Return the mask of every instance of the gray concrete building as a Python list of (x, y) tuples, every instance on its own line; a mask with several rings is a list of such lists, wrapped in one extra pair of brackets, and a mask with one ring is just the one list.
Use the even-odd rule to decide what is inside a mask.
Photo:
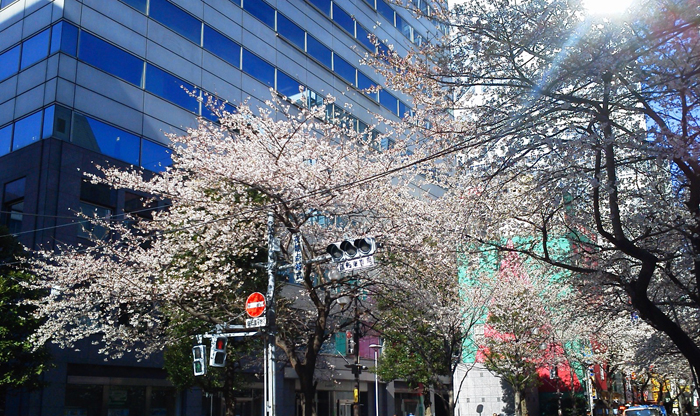
[[(253, 103), (270, 98), (270, 88), (293, 103), (318, 104), (327, 93), (338, 97), (336, 111), (352, 103), (350, 113), (343, 113), (358, 130), (365, 130), (370, 122), (369, 112), (397, 118), (411, 110), (407, 98), (388, 90), (369, 95), (359, 90), (382, 83), (382, 78), (358, 62), (365, 53), (376, 49), (367, 37), (371, 32), (381, 40), (380, 51), (391, 45), (401, 54), (414, 45), (431, 40), (441, 31), (427, 18), (416, 19), (410, 11), (381, 0), (0, 0), (0, 221), (29, 248), (52, 247), (59, 243), (76, 244), (87, 236), (74, 214), (80, 211), (105, 217), (141, 209), (138, 196), (123, 190), (111, 190), (85, 183), (83, 173), (95, 170), (95, 164), (135, 165), (157, 173), (170, 165), (169, 146), (165, 133), (182, 133), (200, 117), (215, 119), (209, 110), (183, 89), (214, 95), (231, 107), (247, 99)], [(140, 362), (131, 357), (106, 362), (88, 341), (72, 350), (53, 349), (55, 367), (45, 376), (46, 388), (33, 392), (16, 392), (8, 396), (4, 415), (70, 416), (205, 415), (220, 414), (220, 406), (197, 390), (177, 392), (167, 380), (159, 357)], [(351, 373), (319, 385), (319, 416), (349, 414)], [(401, 415), (410, 411), (401, 394), (410, 402), (410, 389), (381, 386), (380, 414)], [(297, 414), (294, 373), (285, 371), (280, 405), (284, 415)], [(363, 414), (375, 414), (373, 375), (363, 373)], [(254, 391), (241, 399), (237, 415), (261, 415), (263, 407)], [(413, 0), (410, 6), (429, 14), (429, 0)], [(366, 363), (371, 366), (372, 352), (365, 347)]]

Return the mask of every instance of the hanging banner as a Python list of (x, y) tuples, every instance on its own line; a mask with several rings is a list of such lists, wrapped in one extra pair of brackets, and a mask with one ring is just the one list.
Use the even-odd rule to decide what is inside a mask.
[(303, 280), (303, 266), (302, 245), (302, 241), (300, 232), (292, 234), (293, 254), (293, 261), (294, 279), (295, 283), (301, 283)]

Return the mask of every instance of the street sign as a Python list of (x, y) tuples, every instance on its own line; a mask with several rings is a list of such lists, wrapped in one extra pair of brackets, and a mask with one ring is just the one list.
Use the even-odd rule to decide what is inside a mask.
[(266, 321), (266, 317), (258, 317), (256, 318), (246, 319), (246, 328), (252, 328), (263, 327), (267, 325)]
[(250, 317), (255, 318), (261, 316), (265, 310), (265, 296), (258, 292), (254, 292), (247, 298), (246, 305), (246, 312)]
[(357, 259), (348, 260), (338, 264), (338, 271), (343, 272), (364, 268), (371, 267), (376, 265), (375, 260), (373, 255), (369, 255), (371, 256), (357, 258)]
[(302, 245), (301, 234), (299, 233), (292, 234), (293, 250), (293, 263), (294, 279), (295, 283), (301, 283), (303, 280), (303, 264)]

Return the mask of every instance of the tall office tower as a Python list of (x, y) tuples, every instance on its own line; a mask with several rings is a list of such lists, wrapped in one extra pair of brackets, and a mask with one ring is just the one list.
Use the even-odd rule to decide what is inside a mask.
[[(270, 88), (294, 103), (319, 104), (327, 93), (338, 97), (336, 110), (352, 103), (351, 113), (342, 113), (359, 129), (367, 129), (369, 111), (396, 118), (410, 110), (407, 99), (388, 90), (369, 95), (359, 90), (383, 81), (371, 68), (360, 66), (359, 59), (376, 47), (367, 37), (372, 32), (381, 40), (380, 49), (393, 45), (400, 54), (413, 45), (434, 39), (441, 31), (427, 18), (416, 19), (409, 10), (378, 0), (0, 0), (0, 221), (27, 246), (52, 248), (59, 244), (80, 244), (90, 232), (100, 234), (100, 229), (86, 229), (75, 216), (78, 211), (106, 218), (137, 211), (145, 215), (139, 195), (123, 190), (113, 190), (85, 182), (83, 173), (96, 171), (95, 164), (134, 165), (158, 173), (170, 164), (167, 133), (180, 133), (197, 122), (197, 117), (214, 118), (208, 109), (184, 90), (211, 94), (233, 106), (249, 98), (252, 104), (270, 97)], [(88, 341), (72, 350), (52, 349), (55, 368), (45, 375), (46, 387), (38, 392), (9, 395), (5, 415), (199, 415), (209, 412), (210, 403), (197, 390), (178, 394), (165, 377), (159, 357), (140, 362), (133, 357), (106, 361)], [(338, 403), (353, 391), (333, 391), (339, 384), (331, 383), (319, 391), (319, 415), (343, 412)], [(240, 399), (240, 415), (262, 414), (259, 392), (253, 391)], [(285, 416), (295, 414), (293, 379), (280, 395)], [(430, 13), (429, 0), (414, 0), (410, 6)]]

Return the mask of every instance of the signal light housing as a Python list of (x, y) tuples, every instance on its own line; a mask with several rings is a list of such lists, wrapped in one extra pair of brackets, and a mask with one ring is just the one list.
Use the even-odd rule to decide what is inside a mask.
[(226, 362), (226, 355), (227, 337), (214, 337), (212, 341), (210, 353), (209, 364), (212, 367), (224, 367)]
[(331, 256), (332, 261), (336, 263), (340, 263), (346, 261), (368, 256), (373, 255), (376, 251), (377, 246), (374, 238), (370, 237), (365, 237), (352, 240), (346, 240), (329, 244), (326, 250)]
[(202, 376), (206, 374), (207, 368), (205, 359), (206, 355), (206, 346), (201, 344), (195, 346), (192, 348), (193, 360), (193, 370), (195, 376)]

